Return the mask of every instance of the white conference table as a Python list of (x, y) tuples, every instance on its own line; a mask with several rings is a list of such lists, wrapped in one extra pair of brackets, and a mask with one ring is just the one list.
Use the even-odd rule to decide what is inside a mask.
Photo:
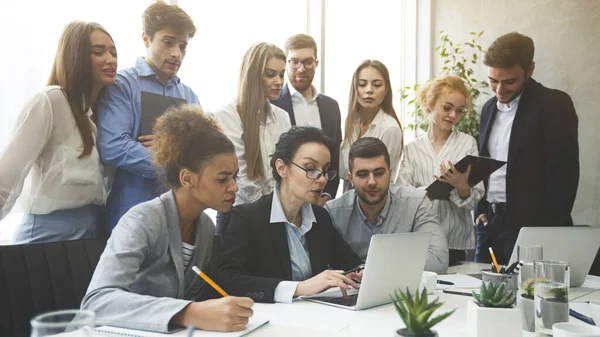
[[(373, 336), (393, 336), (395, 330), (405, 326), (396, 312), (392, 304), (385, 305), (361, 311), (352, 311), (316, 303), (299, 300), (291, 304), (267, 304), (259, 303), (255, 304), (255, 315), (259, 315), (270, 319), (270, 323), (248, 335), (252, 337), (260, 337), (333, 336), (356, 337)], [(467, 335), (467, 303), (473, 299), (467, 296), (445, 294), (438, 288), (433, 296), (437, 296), (445, 303), (433, 316), (455, 309), (455, 313), (434, 327), (440, 337), (461, 337)], [(579, 301), (600, 299), (600, 277), (588, 276), (583, 287), (570, 289), (570, 299)], [(476, 274), (488, 264), (465, 263), (464, 265), (450, 268), (448, 273)], [(571, 316), (569, 321), (585, 324)], [(534, 333), (524, 332), (523, 336), (534, 336)]]

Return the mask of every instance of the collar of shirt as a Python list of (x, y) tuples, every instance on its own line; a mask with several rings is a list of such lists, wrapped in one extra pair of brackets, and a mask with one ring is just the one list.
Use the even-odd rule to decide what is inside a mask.
[(375, 127), (379, 124), (384, 122), (384, 118), (386, 113), (382, 108), (380, 108), (375, 117), (369, 126), (370, 127)]
[(382, 226), (389, 212), (390, 207), (392, 201), (391, 194), (388, 189), (388, 192), (386, 198), (386, 202), (383, 209), (377, 217), (377, 220), (375, 224), (371, 224), (363, 212), (359, 202), (358, 194), (356, 197), (355, 203), (355, 207), (358, 211), (359, 216), (364, 224), (374, 227), (378, 227)]
[(512, 110), (513, 110), (517, 107), (520, 100), (522, 94), (520, 94), (510, 102), (508, 104), (497, 101), (496, 106), (497, 104), (497, 109), (502, 112), (506, 112)]
[[(277, 184), (274, 189), (273, 194), (273, 198), (271, 207), (270, 224), (283, 222), (290, 225), (295, 227), (295, 225), (289, 223), (286, 217), (282, 207), (281, 202), (279, 198), (279, 184)], [(301, 208), (302, 216), (302, 224), (300, 228), (299, 228), (302, 235), (306, 234), (312, 227), (313, 222), (317, 222), (310, 203), (304, 203)]]
[[(305, 100), (304, 96), (298, 91), (289, 82), (287, 85), (291, 97), (296, 97), (301, 98)], [(316, 88), (315, 86), (311, 85), (311, 86), (313, 92), (313, 96), (306, 103), (310, 103), (316, 100), (320, 94)]]
[[(143, 77), (155, 76), (155, 77), (159, 82), (160, 80), (158, 76), (150, 66), (144, 57), (139, 57), (136, 62), (136, 63), (135, 67), (139, 75)], [(180, 83), (180, 79), (177, 75), (170, 77), (169, 82), (173, 82), (174, 85), (178, 85)]]

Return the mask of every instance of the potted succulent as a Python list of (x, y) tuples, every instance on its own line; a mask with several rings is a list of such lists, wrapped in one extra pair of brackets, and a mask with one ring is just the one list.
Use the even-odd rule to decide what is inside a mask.
[(539, 308), (537, 305), (535, 309), (535, 314), (538, 320), (541, 319), (544, 329), (552, 330), (553, 323), (564, 322), (568, 322), (569, 318), (568, 287), (561, 285), (558, 286), (554, 285), (539, 284), (539, 279), (537, 287), (543, 289), (539, 289), (535, 292), (535, 296), (539, 297)]
[(523, 330), (530, 332), (535, 332), (535, 320), (534, 315), (535, 311), (534, 304), (534, 279), (530, 278), (523, 282), (521, 286), (521, 291), (520, 295), (517, 300), (517, 306), (520, 307), (523, 313)]
[(396, 310), (406, 327), (396, 331), (395, 336), (400, 337), (438, 337), (437, 332), (431, 330), (432, 327), (451, 315), (455, 310), (431, 318), (434, 311), (441, 307), (444, 303), (439, 301), (439, 297), (429, 303), (427, 291), (424, 287), (420, 295), (418, 290), (413, 297), (408, 287), (405, 293), (400, 290), (395, 291), (395, 296), (392, 296), (392, 301)]
[(522, 336), (522, 314), (520, 309), (514, 307), (515, 297), (514, 291), (508, 290), (506, 282), (499, 283), (487, 282), (482, 282), (479, 293), (473, 292), (474, 301), (468, 302), (467, 306), (468, 336), (505, 337)]

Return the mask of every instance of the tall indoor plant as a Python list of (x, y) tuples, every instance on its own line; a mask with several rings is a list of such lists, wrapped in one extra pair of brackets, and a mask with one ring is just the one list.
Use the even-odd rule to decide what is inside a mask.
[[(474, 103), (482, 93), (487, 94), (483, 90), (489, 87), (487, 81), (479, 81), (474, 75), (474, 68), (478, 61), (482, 59), (484, 52), (478, 41), (484, 31), (476, 32), (470, 32), (471, 39), (463, 43), (455, 44), (442, 29), (441, 34), (441, 44), (437, 46), (436, 50), (441, 58), (443, 67), (440, 75), (454, 75), (464, 79), (471, 94), (471, 98)], [(400, 99), (404, 101), (408, 100), (409, 109), (413, 109), (410, 113), (414, 121), (408, 124), (407, 128), (413, 130), (419, 129), (423, 130), (427, 130), (428, 124), (428, 120), (425, 114), (416, 103), (415, 95), (421, 85), (415, 84), (400, 90)], [(459, 123), (456, 125), (457, 130), (473, 136), (478, 142), (479, 128), (479, 122), (480, 118), (477, 107), (474, 104), (471, 109), (467, 109)]]

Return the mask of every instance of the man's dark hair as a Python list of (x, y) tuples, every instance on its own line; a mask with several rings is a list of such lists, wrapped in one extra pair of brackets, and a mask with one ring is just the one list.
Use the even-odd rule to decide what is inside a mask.
[(380, 156), (384, 156), (385, 162), (389, 169), (390, 165), (390, 156), (386, 146), (380, 139), (372, 137), (365, 137), (359, 139), (355, 142), (352, 145), (349, 152), (349, 159), (348, 161), (350, 173), (352, 173), (354, 164), (353, 162), (355, 158), (367, 158), (365, 159), (375, 158)]

